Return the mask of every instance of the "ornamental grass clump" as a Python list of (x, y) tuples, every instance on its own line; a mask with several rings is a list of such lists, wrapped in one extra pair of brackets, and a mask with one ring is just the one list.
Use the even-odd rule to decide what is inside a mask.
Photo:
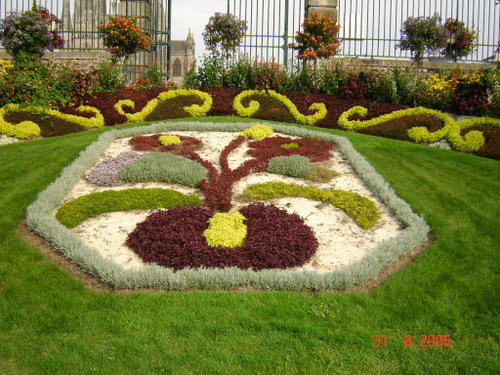
[(310, 175), (312, 169), (310, 160), (307, 157), (299, 155), (293, 155), (289, 156), (280, 156), (272, 158), (270, 160), (267, 167), (267, 171), (271, 173), (278, 174), (291, 177), (301, 178), (305, 178)]
[(135, 183), (140, 182), (161, 182), (184, 185), (194, 188), (198, 186), (200, 182), (208, 177), (208, 172), (202, 165), (197, 162), (184, 157), (166, 152), (150, 152), (137, 161), (126, 165), (119, 174), (119, 179), (125, 182)]
[(111, 158), (107, 158), (98, 164), (89, 172), (85, 175), (85, 179), (90, 183), (102, 186), (116, 186), (125, 183), (118, 178), (119, 174), (127, 164), (133, 163), (145, 155), (134, 151), (121, 152), (118, 156)]

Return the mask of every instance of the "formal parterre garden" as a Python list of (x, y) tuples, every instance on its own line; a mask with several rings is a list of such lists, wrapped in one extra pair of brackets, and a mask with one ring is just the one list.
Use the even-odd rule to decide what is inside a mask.
[[(165, 120), (220, 115), (359, 132), (439, 147), (498, 159), (500, 119), (486, 116), (462, 117), (435, 109), (380, 102), (370, 97), (367, 83), (362, 81), (362, 73), (349, 75), (338, 96), (329, 95), (316, 88), (309, 93), (279, 92), (274, 89), (243, 89), (227, 87), (180, 89), (159, 84), (151, 88), (131, 87), (118, 89), (114, 92), (99, 92), (95, 82), (87, 87), (90, 94), (73, 96), (69, 104), (47, 107), (10, 103), (0, 108), (0, 129), (5, 136), (21, 139), (34, 139), (124, 124), (145, 123), (162, 131), (151, 130), (146, 126), (131, 131), (137, 136), (115, 135), (107, 137), (129, 138), (128, 148), (119, 154), (101, 160), (96, 156), (104, 155), (111, 142), (102, 140), (89, 147), (88, 156), (81, 156), (74, 164), (85, 164), (87, 169), (68, 167), (71, 178), (63, 176), (28, 209), (27, 225), (88, 272), (103, 282), (117, 288), (155, 287), (164, 289), (252, 287), (278, 289), (344, 289), (367, 281), (400, 256), (418, 248), (428, 239), (429, 228), (421, 218), (413, 215), (411, 210), (385, 190), (385, 185), (368, 166), (356, 167), (362, 157), (346, 146), (338, 146), (344, 141), (312, 133), (296, 138), (297, 129), (289, 125), (243, 124), (231, 130), (234, 138), (218, 150), (220, 154), (215, 163), (201, 156), (198, 151), (207, 147), (197, 135), (185, 136), (166, 125)], [(322, 249), (314, 232), (300, 216), (300, 209), (286, 211), (270, 203), (270, 199), (287, 200), (301, 198), (330, 205), (342, 211), (364, 230), (376, 231), (380, 204), (390, 211), (403, 231), (372, 248), (369, 253), (328, 272), (308, 269), (308, 265), (318, 262)], [(128, 233), (123, 245), (142, 260), (141, 269), (127, 269), (97, 255), (73, 231), (85, 221), (105, 214), (147, 209), (151, 214)], [(374, 197), (330, 187), (319, 187), (310, 177), (312, 173), (327, 175), (326, 181), (334, 180), (335, 170), (320, 166), (320, 162), (331, 159), (334, 148), (340, 150), (340, 158), (350, 164)], [(284, 175), (297, 181), (250, 183), (238, 198), (234, 196), (234, 184), (257, 172)], [(81, 177), (93, 185), (104, 187), (125, 186), (124, 190), (95, 191), (65, 203), (65, 196)], [(463, 73), (462, 81), (487, 77), (496, 81), (497, 71)], [(228, 159), (240, 148), (247, 149), (241, 165), (230, 166)], [(480, 110), (493, 112), (496, 104), (490, 96)], [(256, 203), (232, 207), (235, 199), (253, 199)], [(175, 190), (179, 184), (194, 189), (189, 195)], [(199, 132), (213, 132), (209, 124), (194, 127)], [(434, 87), (436, 78), (431, 74), (424, 82)], [(144, 188), (149, 183), (162, 183), (162, 188)], [(338, 66), (334, 69), (339, 78), (347, 72)], [(270, 65), (265, 67), (271, 77), (277, 74)], [(200, 75), (192, 71), (191, 86)], [(351, 85), (360, 89), (348, 95)], [(402, 73), (395, 69), (391, 74), (396, 78)], [(224, 80), (231, 81), (228, 71)]]
[[(53, 26), (59, 19), (33, 2), (33, 10), (19, 16), (45, 30), (31, 36), (20, 50), (17, 35), (1, 34), (16, 63), (0, 61), (0, 142), (0, 165), (0, 374), (134, 374), (141, 373), (210, 374), (214, 373), (333, 374), (419, 374), (423, 373), (498, 374), (498, 230), (500, 178), (498, 141), (500, 100), (497, 66), (472, 72), (457, 70), (426, 72), (414, 68), (358, 72), (338, 64), (311, 68), (307, 64), (287, 73), (277, 65), (240, 60), (221, 68), (219, 60), (209, 58), (189, 73), (184, 89), (165, 83), (159, 68), (152, 66), (137, 82), (125, 87), (118, 66), (129, 54), (148, 47), (149, 41), (131, 21), (112, 17), (100, 29), (104, 37), (126, 30), (127, 34), (109, 39), (112, 62), (85, 69), (41, 63), (40, 56), (63, 43)], [(444, 25), (454, 33), (443, 51), (455, 57), (470, 52), (475, 35), (457, 20)], [(304, 59), (316, 58), (321, 49), (311, 51), (307, 32), (297, 48)], [(412, 23), (431, 25), (437, 18), (407, 21), (407, 48), (412, 49)], [(214, 28), (229, 17), (218, 13)], [(331, 44), (334, 52), (341, 41), (333, 37)], [(246, 26), (237, 22), (239, 36)], [(345, 261), (336, 261), (344, 250)]]

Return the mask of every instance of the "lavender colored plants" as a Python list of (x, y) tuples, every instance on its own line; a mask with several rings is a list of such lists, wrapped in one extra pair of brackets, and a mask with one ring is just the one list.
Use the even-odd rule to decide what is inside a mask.
[(143, 154), (133, 151), (121, 152), (117, 157), (111, 158), (106, 158), (88, 173), (85, 175), (85, 179), (90, 183), (102, 186), (116, 186), (124, 183), (118, 177), (120, 173), (126, 165), (136, 161), (143, 157)]

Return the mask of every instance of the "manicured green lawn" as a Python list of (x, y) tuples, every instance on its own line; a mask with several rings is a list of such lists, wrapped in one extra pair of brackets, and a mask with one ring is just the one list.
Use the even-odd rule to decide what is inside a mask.
[[(0, 374), (334, 374), (492, 374), (500, 372), (499, 351), (499, 271), (500, 163), (494, 160), (407, 143), (337, 131), (335, 133), (348, 136), (355, 146), (430, 225), (434, 239), (432, 245), (411, 264), (373, 291), (365, 293), (219, 292), (124, 293), (88, 290), (70, 275), (50, 262), (36, 249), (17, 236), (16, 231), (27, 207), (46, 186), (89, 144), (104, 130), (88, 132), (0, 147)], [(451, 335), (451, 347), (420, 347), (420, 335)], [(373, 335), (387, 335), (387, 346), (375, 347)], [(405, 335), (413, 335), (413, 346), (404, 346)], [(206, 121), (243, 121), (239, 119), (207, 118)]]

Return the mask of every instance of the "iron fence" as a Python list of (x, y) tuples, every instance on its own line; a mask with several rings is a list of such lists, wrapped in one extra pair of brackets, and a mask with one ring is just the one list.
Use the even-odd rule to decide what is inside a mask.
[[(492, 62), (500, 39), (500, 4), (499, 0), (338, 0), (338, 22), (341, 26), (339, 35), (344, 41), (338, 55), (348, 57), (407, 59), (411, 57), (410, 52), (395, 48), (400, 39), (402, 24), (409, 17), (429, 17), (438, 13), (444, 21), (450, 17), (463, 21), (467, 27), (476, 31), (478, 35), (477, 46), (472, 54), (464, 58), (464, 61), (485, 62)], [(240, 51), (244, 54), (260, 60), (268, 60), (273, 59), (286, 65), (295, 52), (287, 46), (294, 41), (295, 32), (300, 30), (304, 17), (306, 0), (228, 0), (228, 11), (249, 22), (249, 29)]]
[[(37, 0), (37, 5), (48, 9), (63, 21), (60, 32), (65, 42), (64, 47), (55, 53), (55, 60), (59, 51), (65, 52), (99, 52), (105, 49), (99, 36), (97, 26), (107, 22), (107, 14), (119, 15), (127, 17), (138, 16), (137, 23), (153, 40), (150, 52), (140, 52), (131, 57), (128, 64), (128, 77), (137, 76), (139, 72), (154, 63), (161, 69), (168, 73), (168, 63), (170, 59), (170, 28), (171, 0), (130, 1), (118, 0)], [(8, 13), (15, 11), (20, 12), (31, 9), (33, 0), (0, 0), (0, 19), (5, 17)]]
[(463, 21), (468, 28), (477, 31), (478, 39), (476, 48), (472, 54), (463, 59), (467, 61), (482, 62), (492, 62), (500, 39), (500, 5), (498, 0), (443, 0), (439, 1), (433, 0), (338, 0), (338, 22), (341, 26), (340, 36), (344, 41), (340, 54), (344, 56), (360, 57), (411, 58), (409, 51), (402, 51), (395, 47), (401, 37), (401, 30), (403, 22), (409, 17), (428, 17), (439, 14), (444, 22), (448, 17)]
[[(478, 33), (478, 46), (472, 54), (466, 57), (467, 61), (486, 62), (493, 61), (500, 37), (500, 1), (493, 0), (338, 0), (338, 22), (341, 26), (340, 36), (344, 41), (338, 56), (354, 57), (410, 59), (410, 52), (397, 49), (396, 45), (400, 39), (402, 23), (409, 17), (431, 16), (437, 13), (444, 19), (450, 17), (458, 19)], [(152, 0), (148, 1), (118, 0), (37, 0), (38, 4), (47, 8), (64, 21), (62, 33), (67, 42), (65, 51), (99, 51), (103, 49), (97, 34), (97, 25), (106, 21), (105, 14), (120, 14), (125, 16), (140, 15), (139, 24), (154, 40), (150, 54), (138, 54), (130, 64), (137, 67), (146, 62), (157, 62), (160, 67), (166, 67), (170, 58), (171, 0)], [(300, 30), (303, 21), (307, 0), (227, 0), (227, 10), (248, 22), (249, 29), (239, 52), (251, 58), (266, 61), (275, 61), (287, 66), (296, 54), (288, 45), (293, 42), (296, 31)], [(33, 0), (0, 0), (0, 18), (4, 18), (8, 12), (28, 10), (31, 6)], [(149, 3), (147, 10), (142, 8)]]
[(288, 45), (294, 42), (294, 38), (295, 32), (299, 30), (304, 17), (305, 4), (306, 0), (256, 0), (252, 1), (242, 0), (228, 0), (228, 12), (234, 14), (239, 18), (248, 22), (248, 30), (239, 51), (240, 55), (250, 56), (250, 58), (265, 61), (269, 61), (273, 60), (286, 66), (288, 65), (294, 55), (294, 51)]

